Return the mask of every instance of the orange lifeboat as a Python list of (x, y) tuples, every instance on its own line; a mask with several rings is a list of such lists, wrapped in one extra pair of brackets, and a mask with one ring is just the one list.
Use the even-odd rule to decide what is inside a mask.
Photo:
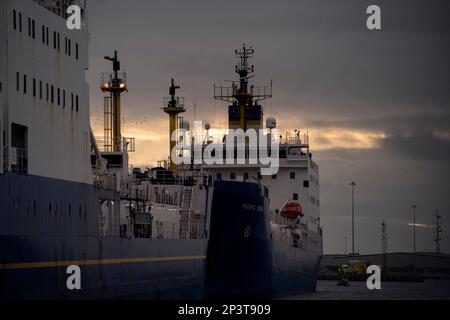
[(294, 201), (288, 201), (285, 205), (281, 211), (281, 215), (287, 218), (288, 219), (293, 220), (297, 218), (298, 217), (302, 217), (304, 216), (301, 205), (298, 202)]

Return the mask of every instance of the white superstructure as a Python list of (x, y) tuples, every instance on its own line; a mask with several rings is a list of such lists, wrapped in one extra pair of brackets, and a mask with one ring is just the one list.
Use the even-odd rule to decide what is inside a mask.
[[(9, 171), (73, 182), (92, 184), (92, 176), (90, 162), (91, 145), (90, 138), (90, 123), (89, 90), (85, 78), (85, 72), (88, 68), (88, 32), (84, 25), (81, 30), (69, 30), (66, 26), (65, 11), (68, 1), (42, 1), (6, 0), (0, 2), (0, 81), (0, 127), (1, 139), (0, 158), (2, 162), (0, 172)], [(84, 22), (85, 8), (82, 8)]]

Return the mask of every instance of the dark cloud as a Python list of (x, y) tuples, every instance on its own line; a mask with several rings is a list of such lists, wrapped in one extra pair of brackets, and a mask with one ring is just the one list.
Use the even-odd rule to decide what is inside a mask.
[(426, 161), (429, 165), (444, 164), (443, 173), (449, 174), (450, 170), (450, 140), (441, 138), (437, 136), (430, 129), (419, 129), (412, 132), (413, 133), (397, 132), (390, 132), (388, 136), (381, 141), (381, 145), (388, 153), (398, 154), (407, 159), (415, 161)]

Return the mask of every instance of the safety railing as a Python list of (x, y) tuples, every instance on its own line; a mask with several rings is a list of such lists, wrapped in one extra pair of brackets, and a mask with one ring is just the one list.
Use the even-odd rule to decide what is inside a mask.
[[(25, 149), (11, 147), (9, 150), (10, 153), (9, 160), (11, 168), (11, 171), (20, 174), (27, 174), (28, 172), (28, 151)], [(8, 155), (6, 157), (7, 161), (8, 159)], [(5, 164), (8, 165), (8, 163)]]
[(135, 138), (131, 138), (123, 137), (119, 139), (115, 138), (110, 139), (108, 138), (103, 137), (101, 138), (97, 138), (96, 141), (99, 149), (103, 152), (125, 152), (129, 153), (137, 151), (136, 150)]
[(120, 81), (120, 83), (112, 83), (115, 78), (115, 73), (111, 72), (104, 72), (100, 74), (100, 84), (101, 88), (103, 88), (108, 89), (106, 88), (111, 87), (114, 85), (120, 85), (122, 82), (125, 86), (127, 82), (127, 74), (124, 72), (119, 72), (118, 71), (117, 76)]

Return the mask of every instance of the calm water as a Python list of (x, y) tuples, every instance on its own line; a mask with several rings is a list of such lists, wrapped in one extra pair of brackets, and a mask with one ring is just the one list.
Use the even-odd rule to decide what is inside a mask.
[(450, 280), (427, 280), (423, 283), (418, 283), (382, 282), (381, 286), (381, 290), (368, 290), (365, 282), (351, 282), (349, 287), (336, 286), (337, 281), (319, 281), (316, 292), (288, 298), (295, 300), (357, 300), (373, 300), (379, 299), (398, 300), (421, 299), (443, 299), (450, 300)]

